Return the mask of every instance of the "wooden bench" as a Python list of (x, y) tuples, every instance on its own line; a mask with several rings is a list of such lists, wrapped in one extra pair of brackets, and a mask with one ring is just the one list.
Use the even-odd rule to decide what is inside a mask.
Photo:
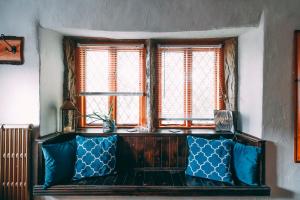
[[(259, 172), (258, 176), (259, 180), (259, 186), (250, 186), (243, 184), (231, 185), (224, 183), (185, 175), (186, 162), (188, 154), (188, 149), (186, 137), (190, 133), (117, 133), (119, 136), (118, 145), (116, 173), (108, 176), (83, 179), (78, 181), (71, 181), (67, 184), (61, 185), (56, 185), (44, 190), (42, 186), (44, 178), (44, 165), (43, 156), (39, 150), (38, 182), (33, 188), (33, 195), (54, 195), (114, 195), (147, 195), (170, 196), (251, 196), (266, 196), (270, 195), (270, 188), (265, 185), (265, 141), (246, 134), (238, 134), (236, 137), (237, 141), (245, 144), (262, 147), (263, 155), (260, 164)], [(55, 134), (37, 140), (39, 146), (44, 143), (55, 143), (64, 141), (73, 138), (78, 134), (85, 136), (98, 136), (101, 134), (89, 133), (76, 133), (63, 135)], [(200, 134), (194, 133), (192, 134), (206, 138), (218, 138), (221, 136), (227, 138), (233, 138), (232, 134), (225, 133), (221, 134), (202, 133)]]

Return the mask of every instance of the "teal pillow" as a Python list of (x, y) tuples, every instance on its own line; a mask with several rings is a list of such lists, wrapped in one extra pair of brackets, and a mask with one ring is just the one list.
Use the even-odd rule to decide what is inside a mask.
[(233, 183), (231, 171), (231, 157), (233, 142), (232, 140), (228, 139), (208, 140), (203, 138), (191, 136), (187, 136), (187, 139), (189, 148), (188, 165), (185, 172), (187, 175), (225, 182), (231, 184)]
[(76, 154), (75, 171), (73, 178), (73, 180), (77, 180), (82, 178), (98, 176), (103, 176), (108, 175), (114, 172), (116, 164), (117, 136), (118, 135), (113, 135), (108, 137), (88, 137), (76, 136), (77, 150)]
[(237, 142), (234, 146), (233, 151), (233, 162), (235, 174), (236, 178), (240, 181), (246, 184), (255, 186), (259, 184), (258, 181), (259, 164), (261, 155), (261, 148), (242, 144)]
[(42, 147), (42, 151), (44, 156), (45, 162), (45, 178), (43, 187), (45, 189), (53, 185), (70, 181), (73, 175), (76, 151), (76, 145), (75, 140), (72, 140), (61, 143), (51, 144), (43, 144)]

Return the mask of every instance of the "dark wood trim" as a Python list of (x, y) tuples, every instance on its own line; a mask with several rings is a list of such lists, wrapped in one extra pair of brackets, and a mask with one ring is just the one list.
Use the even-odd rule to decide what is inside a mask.
[(111, 43), (118, 44), (146, 44), (146, 40), (144, 39), (118, 39), (93, 37), (88, 37), (70, 36), (65, 36), (65, 38), (68, 38), (73, 40), (77, 43), (88, 44), (113, 44)]
[(262, 152), (261, 154), (262, 156), (260, 164), (260, 174), (259, 172), (260, 178), (259, 176), (260, 183), (261, 185), (265, 185), (266, 180), (265, 182), (266, 177), (265, 179), (266, 169), (266, 146), (265, 148), (266, 144), (265, 146), (266, 142), (265, 141), (261, 141), (261, 146)]
[[(127, 129), (118, 129), (113, 133), (101, 133), (102, 129), (100, 128), (85, 128), (83, 129), (79, 129), (78, 128), (77, 133), (66, 133), (66, 134), (58, 132), (53, 133), (43, 136), (40, 137), (35, 140), (38, 143), (51, 142), (56, 139), (60, 137), (69, 137), (80, 133), (86, 136), (109, 136), (115, 134), (117, 134), (121, 136), (132, 137), (156, 136), (182, 136), (186, 137), (187, 135), (191, 135), (200, 136), (206, 138), (210, 137), (213, 138), (217, 138), (221, 136), (231, 138), (235, 136), (232, 133), (228, 132), (215, 132), (215, 130), (209, 129), (183, 129), (178, 133), (173, 133), (168, 131), (171, 130), (166, 128), (164, 129), (158, 129), (155, 131), (150, 133), (134, 132), (128, 132)], [(236, 132), (236, 136), (241, 142), (246, 141), (251, 145), (256, 146), (260, 143), (266, 141), (246, 133), (240, 132)]]
[(270, 188), (267, 186), (252, 187), (242, 186), (205, 186), (197, 187), (167, 186), (117, 186), (95, 185), (59, 185), (51, 187), (46, 190), (42, 189), (42, 185), (35, 185), (33, 191), (33, 196), (54, 195), (52, 196), (61, 195), (84, 195), (89, 196), (93, 195), (106, 196), (122, 196), (126, 195), (131, 196), (192, 196), (270, 196)]
[(166, 45), (215, 45), (224, 44), (225, 40), (231, 39), (234, 37), (229, 37), (225, 38), (217, 38), (199, 39), (157, 39), (155, 40), (157, 44)]
[[(180, 45), (184, 44), (191, 45), (214, 45), (223, 44), (226, 40), (231, 39), (237, 37), (225, 37), (223, 38), (219, 38), (195, 39), (154, 39), (152, 40), (156, 43), (154, 44), (163, 44), (161, 45), (169, 44)], [(78, 43), (87, 44), (109, 44), (113, 43), (118, 44), (147, 44), (147, 39), (114, 39), (108, 38), (88, 37), (64, 36), (68, 38), (72, 39)]]
[(300, 106), (300, 98), (299, 100), (300, 95), (299, 91), (300, 91), (299, 81), (300, 79), (300, 30), (296, 30), (294, 36), (294, 84), (294, 90), (295, 116), (294, 125), (295, 123), (294, 134), (294, 159), (295, 163), (300, 163), (300, 145), (299, 147), (300, 139)]

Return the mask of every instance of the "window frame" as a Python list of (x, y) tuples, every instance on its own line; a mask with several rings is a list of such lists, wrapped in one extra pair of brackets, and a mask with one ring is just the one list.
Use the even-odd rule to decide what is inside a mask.
[[(158, 128), (167, 129), (171, 128), (188, 129), (198, 128), (203, 129), (215, 129), (215, 123), (207, 124), (193, 124), (191, 120), (184, 120), (184, 124), (163, 124), (160, 118), (161, 112), (161, 86), (161, 75), (160, 71), (161, 63), (161, 57), (159, 51), (159, 45), (167, 45), (174, 46), (178, 45), (195, 46), (200, 45), (198, 46), (207, 45), (207, 46), (214, 45), (222, 45), (220, 49), (219, 56), (218, 65), (215, 65), (216, 74), (215, 81), (216, 85), (215, 92), (215, 104), (216, 109), (225, 109), (224, 96), (225, 87), (224, 76), (224, 39), (208, 39), (200, 40), (189, 39), (185, 40), (158, 40), (155, 46), (155, 72), (156, 80), (155, 82), (157, 86), (154, 93), (155, 97), (156, 112), (155, 117), (155, 127)], [(187, 74), (184, 75), (185, 79), (184, 84), (186, 84), (184, 88), (184, 106), (185, 104), (184, 111), (185, 114), (191, 114), (192, 110), (188, 108), (186, 111), (186, 104), (192, 106), (191, 103), (187, 103), (186, 101), (191, 101), (192, 97), (188, 95), (189, 99), (186, 99), (186, 94), (191, 93), (192, 89), (192, 83), (186, 80)], [(192, 60), (188, 60), (184, 63), (185, 71), (190, 71), (192, 67)], [(186, 57), (186, 53), (184, 53), (184, 57)], [(191, 51), (187, 53), (192, 53)], [(187, 56), (190, 58), (192, 56)]]
[[(82, 77), (84, 74), (83, 70), (86, 68), (83, 66), (85, 62), (85, 56), (81, 55), (81, 50), (78, 44), (89, 46), (87, 45), (105, 45), (109, 46), (119, 45), (126, 47), (126, 45), (143, 45), (141, 58), (140, 63), (141, 65), (139, 86), (143, 95), (137, 96), (135, 97), (139, 97), (139, 124), (116, 124), (120, 128), (132, 128), (138, 126), (145, 126), (147, 122), (146, 105), (146, 48), (146, 44), (145, 40), (93, 40), (83, 41), (79, 40), (81, 41), (76, 41), (75, 54), (75, 69), (76, 81), (77, 107), (79, 112), (82, 116), (78, 118), (78, 128), (99, 128), (103, 127), (102, 124), (95, 124), (97, 123), (89, 124), (86, 121), (86, 117), (82, 117), (86, 115), (86, 98), (84, 95), (80, 95), (82, 88), (85, 84)], [(108, 106), (113, 104), (113, 111), (112, 116), (116, 121), (117, 113), (117, 95), (108, 96)], [(108, 80), (116, 83), (116, 77)], [(116, 70), (116, 66), (115, 66), (108, 70)], [(116, 59), (116, 57), (110, 56), (109, 59)], [(118, 62), (115, 61), (110, 62), (115, 64), (114, 65)], [(109, 84), (109, 86), (115, 85), (117, 84)], [(114, 90), (115, 88), (111, 88)], [(111, 52), (108, 53), (111, 54)]]
[(296, 163), (300, 163), (300, 83), (300, 34), (300, 30), (296, 30), (294, 34), (294, 57), (295, 61), (294, 66), (294, 89), (295, 93), (294, 97), (295, 105), (295, 117), (294, 121), (295, 125), (294, 134), (294, 162)]

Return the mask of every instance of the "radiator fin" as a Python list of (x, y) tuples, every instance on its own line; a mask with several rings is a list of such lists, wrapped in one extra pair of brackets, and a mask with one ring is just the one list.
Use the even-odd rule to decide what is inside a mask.
[(29, 184), (29, 160), (30, 138), (31, 128), (29, 127), (26, 128), (22, 127), (7, 127), (3, 125), (0, 131), (0, 156), (1, 154), (0, 163), (0, 200), (25, 200), (30, 199)]

